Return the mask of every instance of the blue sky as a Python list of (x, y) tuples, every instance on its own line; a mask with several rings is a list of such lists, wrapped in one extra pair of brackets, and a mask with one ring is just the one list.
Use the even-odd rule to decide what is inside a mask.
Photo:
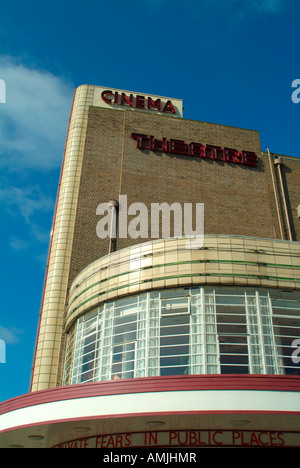
[(299, 157), (300, 104), (292, 103), (292, 81), (300, 78), (299, 41), (300, 0), (129, 0), (125, 1), (79, 0), (0, 0), (0, 78), (6, 83), (6, 103), (0, 103), (0, 248), (0, 338), (6, 342), (6, 363), (0, 363), (0, 401), (28, 392), (52, 217), (74, 88), (82, 84), (91, 84), (183, 99), (185, 118), (259, 130), (263, 150), (269, 148), (271, 152)]

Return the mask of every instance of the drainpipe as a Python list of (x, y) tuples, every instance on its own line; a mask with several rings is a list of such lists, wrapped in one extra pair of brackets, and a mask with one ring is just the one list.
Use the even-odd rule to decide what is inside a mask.
[(274, 164), (278, 167), (278, 171), (281, 188), (284, 205), (285, 212), (287, 224), (287, 228), (288, 232), (289, 240), (293, 241), (292, 231), (291, 229), (289, 217), (287, 205), (285, 193), (282, 176), (281, 169), (282, 159), (283, 158), (279, 157), (274, 160)]
[(119, 203), (115, 200), (111, 200), (107, 203), (110, 205), (111, 211), (110, 236), (109, 234), (109, 253), (113, 253), (116, 249), (117, 233), (118, 213)]
[(273, 160), (270, 153), (269, 149), (267, 149), (267, 151), (269, 158), (270, 170), (272, 178), (273, 188), (275, 197), (276, 205), (277, 212), (280, 230), (281, 235), (281, 239), (284, 240), (285, 239), (284, 232), (281, 219), (280, 212), (278, 196), (277, 191), (274, 174), (273, 164)]

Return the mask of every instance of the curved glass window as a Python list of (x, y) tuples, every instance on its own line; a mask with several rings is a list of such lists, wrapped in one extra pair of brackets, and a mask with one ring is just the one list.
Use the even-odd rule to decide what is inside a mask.
[(74, 384), (82, 382), (154, 376), (205, 374), (300, 374), (300, 366), (297, 361), (297, 341), (300, 337), (300, 294), (292, 291), (262, 290), (247, 288), (221, 287), (191, 287), (187, 288), (154, 291), (109, 302), (80, 317), (68, 335), (65, 364), (64, 384)]

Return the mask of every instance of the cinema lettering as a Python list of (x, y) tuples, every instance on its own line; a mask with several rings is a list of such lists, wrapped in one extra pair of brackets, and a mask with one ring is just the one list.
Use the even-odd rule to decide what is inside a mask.
[(224, 162), (250, 166), (257, 166), (258, 160), (257, 154), (253, 152), (242, 150), (240, 151), (236, 149), (217, 146), (213, 145), (205, 145), (195, 142), (187, 143), (183, 140), (171, 139), (161, 138), (163, 139), (156, 139), (152, 136), (141, 134), (132, 133), (131, 137), (136, 140), (137, 148), (144, 150), (144, 149), (152, 151), (163, 152), (171, 154), (222, 161)]
[(255, 431), (221, 430), (181, 431), (172, 430), (174, 431), (161, 431), (100, 435), (66, 442), (59, 444), (54, 448), (94, 448), (111, 449), (137, 447), (179, 447), (183, 448), (192, 447), (273, 447), (285, 447), (298, 446), (299, 442), (299, 433), (271, 431)]
[(171, 100), (164, 102), (159, 98), (155, 98), (147, 96), (130, 94), (129, 95), (123, 92), (116, 91), (110, 90), (104, 90), (101, 94), (101, 98), (106, 104), (122, 106), (126, 106), (132, 108), (153, 111), (161, 112), (167, 114), (176, 114), (176, 110)]

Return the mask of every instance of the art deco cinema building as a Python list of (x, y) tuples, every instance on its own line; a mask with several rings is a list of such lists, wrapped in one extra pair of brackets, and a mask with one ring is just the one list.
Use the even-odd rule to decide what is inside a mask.
[[(59, 186), (41, 309), (30, 393), (0, 404), (0, 446), (110, 448), (151, 447), (300, 447), (300, 243), (300, 159), (261, 151), (259, 132), (182, 118), (182, 100), (92, 86), (82, 85), (75, 92)], [(178, 232), (179, 208), (192, 207), (193, 232), (198, 235), (196, 206), (204, 206), (204, 237), (201, 242)], [(152, 210), (162, 213), (153, 231)], [(106, 216), (108, 237), (98, 235)], [(146, 208), (149, 219), (139, 217), (142, 206)], [(171, 228), (167, 236), (164, 231), (168, 214)]]

